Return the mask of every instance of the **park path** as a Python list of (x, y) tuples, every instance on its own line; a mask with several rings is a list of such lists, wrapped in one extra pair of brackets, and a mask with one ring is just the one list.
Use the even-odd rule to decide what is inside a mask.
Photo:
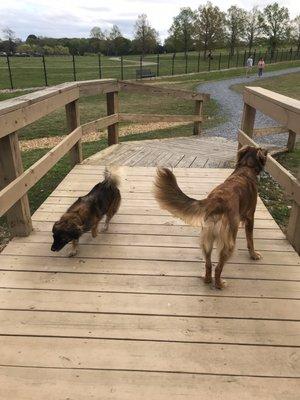
[[(199, 85), (196, 89), (200, 92), (210, 93), (212, 99), (216, 100), (219, 105), (221, 114), (226, 117), (226, 121), (222, 124), (205, 131), (205, 134), (209, 136), (217, 136), (235, 140), (237, 137), (237, 129), (240, 125), (241, 121), (243, 105), (242, 99), (242, 95), (230, 89), (232, 85), (255, 81), (258, 80), (257, 74), (247, 78), (245, 76), (223, 80), (207, 82)], [(261, 143), (270, 143), (282, 146), (286, 144), (286, 133), (280, 134), (272, 135), (261, 138)], [(255, 127), (266, 127), (279, 125), (275, 121), (257, 111)], [(278, 71), (266, 72), (262, 79), (277, 76), (285, 75), (291, 73), (300, 72), (300, 67), (295, 67)]]

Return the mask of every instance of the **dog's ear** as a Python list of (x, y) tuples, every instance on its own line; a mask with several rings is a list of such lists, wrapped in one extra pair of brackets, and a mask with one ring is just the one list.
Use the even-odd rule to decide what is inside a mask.
[(237, 163), (239, 164), (242, 159), (245, 155), (250, 149), (250, 146), (246, 145), (244, 146), (238, 151), (237, 156)]
[(257, 151), (257, 157), (259, 161), (261, 164), (261, 165), (265, 166), (267, 159), (268, 150), (260, 148), (258, 148)]

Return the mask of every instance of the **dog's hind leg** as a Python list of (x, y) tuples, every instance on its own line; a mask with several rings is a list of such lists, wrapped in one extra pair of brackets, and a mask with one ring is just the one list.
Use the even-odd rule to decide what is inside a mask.
[(209, 225), (208, 226), (204, 226), (202, 230), (201, 241), (201, 245), (204, 257), (205, 257), (205, 274), (204, 281), (207, 285), (208, 284), (212, 282), (212, 268), (211, 255), (214, 241), (213, 226)]
[(245, 230), (247, 242), (247, 246), (249, 253), (251, 259), (256, 260), (262, 258), (261, 254), (255, 251), (254, 248), (253, 238), (254, 220), (254, 215), (253, 213), (252, 217), (246, 219), (245, 222)]
[(108, 230), (110, 221), (117, 212), (119, 208), (121, 199), (119, 196), (117, 196), (114, 201), (113, 201), (106, 214), (106, 218), (104, 226), (102, 230), (102, 232), (106, 232)]
[(217, 289), (221, 289), (225, 287), (226, 282), (221, 279), (222, 270), (226, 262), (231, 256), (234, 250), (235, 244), (238, 229), (239, 221), (224, 221), (220, 230), (219, 243), (220, 252), (219, 250), (219, 261), (215, 269), (215, 286)]

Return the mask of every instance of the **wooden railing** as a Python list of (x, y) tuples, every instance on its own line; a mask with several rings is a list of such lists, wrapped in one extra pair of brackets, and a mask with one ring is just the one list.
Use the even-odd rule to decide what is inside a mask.
[[(284, 126), (289, 133), (288, 142), (287, 147), (289, 151), (293, 149), (296, 142), (296, 138), (300, 133), (300, 101), (287, 97), (259, 87), (246, 87), (244, 91), (244, 107), (241, 128), (238, 135), (239, 146), (246, 145), (259, 146), (253, 139), (255, 133), (254, 126), (256, 109), (267, 115)], [(297, 178), (276, 161), (271, 155), (268, 155), (267, 161), (265, 169), (283, 188), (285, 192), (293, 202), (287, 229), (287, 238), (299, 254), (300, 252), (300, 184), (299, 182), (300, 174), (299, 170)]]
[[(108, 79), (84, 81), (59, 85), (9, 100), (0, 102), (0, 216), (6, 214), (9, 227), (13, 236), (28, 236), (32, 229), (31, 216), (27, 193), (68, 151), (70, 154), (72, 166), (83, 161), (81, 140), (85, 134), (106, 128), (108, 129), (108, 145), (118, 144), (118, 126), (121, 121), (143, 122), (164, 121), (170, 122), (181, 121), (194, 123), (194, 134), (201, 134), (203, 101), (209, 99), (209, 95), (182, 90), (177, 90), (137, 83)], [(18, 130), (36, 121), (63, 106), (65, 107), (68, 130), (68, 133), (63, 140), (28, 169), (24, 171), (19, 147)], [(169, 115), (129, 114), (119, 113), (119, 91), (129, 92), (144, 93), (151, 95), (169, 96), (184, 100), (190, 100), (195, 101), (195, 115)], [(102, 94), (106, 94), (107, 116), (98, 119), (82, 125), (80, 123), (79, 109), (78, 105), (80, 96)]]

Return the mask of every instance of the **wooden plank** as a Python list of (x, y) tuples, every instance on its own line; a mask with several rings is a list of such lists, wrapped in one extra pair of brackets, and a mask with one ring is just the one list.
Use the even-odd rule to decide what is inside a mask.
[(147, 114), (139, 114), (119, 113), (119, 121), (122, 122), (130, 121), (131, 122), (193, 122), (195, 121), (200, 122), (202, 121), (202, 117), (198, 115), (169, 115)]
[(96, 80), (79, 81), (78, 83), (80, 96), (91, 96), (99, 94), (104, 94), (106, 93), (118, 91), (118, 83), (116, 79), (94, 79)]
[(5, 114), (0, 115), (0, 137), (3, 137), (10, 133), (14, 132), (24, 127), (46, 115), (47, 115), (59, 108), (79, 98), (79, 90), (76, 86), (75, 88), (71, 87), (71, 88), (63, 92), (57, 91), (50, 97), (43, 100), (31, 103), (28, 105), (25, 103), (24, 107), (16, 109)]
[(111, 114), (113, 115), (106, 116), (82, 125), (82, 129), (83, 135), (85, 135), (92, 132), (99, 131), (105, 128), (118, 122), (118, 114)]
[(15, 400), (52, 400), (56, 395), (63, 399), (82, 400), (80, 399), (93, 400), (99, 397), (100, 392), (102, 399), (120, 400), (147, 399), (166, 400), (172, 398), (182, 400), (186, 399), (193, 400), (216, 398), (224, 400), (240, 399), (249, 400), (256, 398), (267, 400), (281, 399), (298, 400), (299, 380), (290, 378), (272, 378), (210, 375), (165, 373), (118, 371), (71, 369), (28, 368), (0, 367), (0, 383), (3, 396), (7, 399), (13, 394)]
[(283, 126), (275, 126), (271, 127), (255, 128), (253, 130), (254, 135), (252, 136), (256, 137), (259, 137), (276, 134), (283, 133), (287, 132), (287, 128)]
[(214, 374), (222, 372), (224, 374), (277, 377), (299, 377), (299, 350), (291, 347), (255, 346), (243, 346), (207, 344), (160, 342), (150, 342), (123, 340), (106, 340), (96, 339), (90, 340), (65, 338), (19, 337), (2, 336), (2, 354), (1, 359), (2, 365), (65, 368), (113, 369), (128, 370), (192, 373)]
[[(109, 92), (106, 94), (107, 108), (107, 114), (108, 116), (117, 114), (118, 116), (119, 110), (119, 101), (118, 92), (116, 91), (114, 92)], [(108, 126), (108, 146), (116, 144), (119, 140), (119, 133), (118, 122)]]
[[(70, 133), (80, 126), (79, 102), (79, 100), (76, 100), (72, 102), (67, 104), (66, 104), (65, 108), (66, 112), (67, 125), (68, 129), (68, 133)], [(78, 141), (70, 150), (71, 165), (72, 167), (77, 164), (81, 163), (83, 160), (81, 139), (78, 140)]]
[(119, 81), (119, 86), (122, 91), (134, 93), (145, 93), (153, 95), (165, 96), (169, 96), (186, 100), (196, 100), (207, 101), (210, 99), (210, 95), (205, 93), (201, 93), (184, 90), (173, 89), (168, 87), (158, 86), (140, 83), (125, 81)]
[[(286, 195), (290, 196), (300, 205), (300, 184), (296, 177), (295, 177), (287, 170), (280, 164), (268, 153), (265, 169), (268, 173), (270, 173), (275, 180), (285, 189)], [(242, 131), (239, 129), (238, 138), (239, 142), (244, 145), (246, 144), (252, 146), (258, 147), (258, 145)]]
[(7, 186), (0, 191), (0, 215), (2, 215), (21, 198), (26, 194), (28, 190), (56, 164), (59, 159), (67, 153), (82, 136), (81, 127), (77, 127), (73, 132), (68, 135), (57, 145), (47, 153), (39, 160)]
[(94, 338), (101, 339), (109, 338), (114, 339), (169, 341), (171, 337), (173, 342), (197, 343), (201, 342), (283, 346), (299, 346), (300, 339), (299, 323), (294, 321), (241, 320), (231, 319), (200, 318), (153, 316), (81, 313), (22, 311), (0, 311), (0, 335), (31, 336)]
[(205, 285), (201, 277), (148, 276), (130, 275), (112, 275), (90, 274), (80, 274), (80, 279), (76, 273), (61, 273), (14, 271), (0, 271), (1, 288), (12, 288), (27, 289), (81, 291), (96, 292), (139, 293), (185, 295), (238, 297), (296, 299), (300, 300), (300, 286), (299, 282), (288, 281), (235, 279), (227, 278), (228, 287), (222, 291), (215, 289), (209, 285)]
[(178, 295), (130, 293), (88, 292), (80, 291), (49, 290), (0, 288), (0, 307), (4, 310), (13, 310), (77, 312), (106, 313), (140, 315), (160, 315), (169, 316), (192, 317), (235, 318), (251, 319), (288, 320), (299, 321), (299, 300), (239, 297), (238, 300), (234, 297), (221, 296), (213, 291), (211, 296), (187, 295), (176, 296)]
[[(139, 234), (121, 234), (117, 232), (109, 232), (111, 233), (100, 234), (95, 238), (91, 239), (90, 234), (83, 235), (80, 240), (80, 244), (102, 245), (139, 246), (168, 247), (173, 247), (194, 248), (199, 249), (199, 236), (166, 236), (168, 235), (163, 236)], [(294, 250), (287, 240), (281, 240), (279, 239), (274, 241), (269, 239), (255, 239), (255, 246), (257, 251), (279, 251), (294, 252)], [(18, 238), (14, 240), (14, 242), (23, 243), (45, 243), (49, 244), (53, 242), (53, 238), (51, 234), (47, 232), (35, 232), (29, 236), (31, 237), (23, 238)], [(236, 249), (247, 249), (246, 239), (238, 237), (236, 244)]]
[(300, 254), (300, 205), (293, 202), (293, 203), (289, 220), (287, 230), (287, 236), (289, 240), (294, 247), (298, 254)]
[(299, 121), (300, 109), (300, 101), (271, 91), (263, 88), (255, 87), (246, 87), (244, 90), (244, 101), (247, 105), (259, 110), (266, 115), (267, 115), (286, 127), (296, 133), (300, 133)]
[(241, 125), (241, 130), (245, 132), (249, 137), (253, 137), (253, 131), (255, 122), (256, 110), (256, 109), (245, 102), (243, 107), (243, 111)]
[[(52, 272), (61, 273), (63, 272), (85, 274), (85, 273), (102, 274), (164, 276), (199, 277), (204, 275), (205, 266), (204, 261), (188, 262), (178, 260), (174, 261), (142, 260), (144, 261), (120, 259), (74, 258), (71, 262), (69, 258), (38, 256), (1, 255), (1, 261), (0, 270), (38, 272)], [(246, 258), (245, 263), (234, 263), (230, 260), (223, 271), (224, 278), (237, 279), (251, 279), (293, 281), (300, 281), (300, 275), (299, 266), (285, 265), (283, 259), (281, 265), (264, 264), (264, 260), (258, 263)]]
[(296, 137), (297, 137), (296, 133), (291, 130), (289, 130), (289, 134), (288, 138), (287, 147), (288, 151), (293, 151), (296, 143)]
[[(16, 179), (23, 174), (23, 166), (18, 138), (18, 133), (14, 132), (7, 136), (0, 138), (0, 198), (1, 200), (1, 193), (6, 190), (10, 185), (14, 185)], [(6, 217), (8, 227), (12, 236), (26, 236), (32, 231), (32, 225), (30, 209), (27, 193), (26, 190), (22, 195), (9, 204), (4, 211), (0, 211), (0, 215), (3, 215), (7, 210)], [(5, 203), (3, 199), (1, 203)]]

